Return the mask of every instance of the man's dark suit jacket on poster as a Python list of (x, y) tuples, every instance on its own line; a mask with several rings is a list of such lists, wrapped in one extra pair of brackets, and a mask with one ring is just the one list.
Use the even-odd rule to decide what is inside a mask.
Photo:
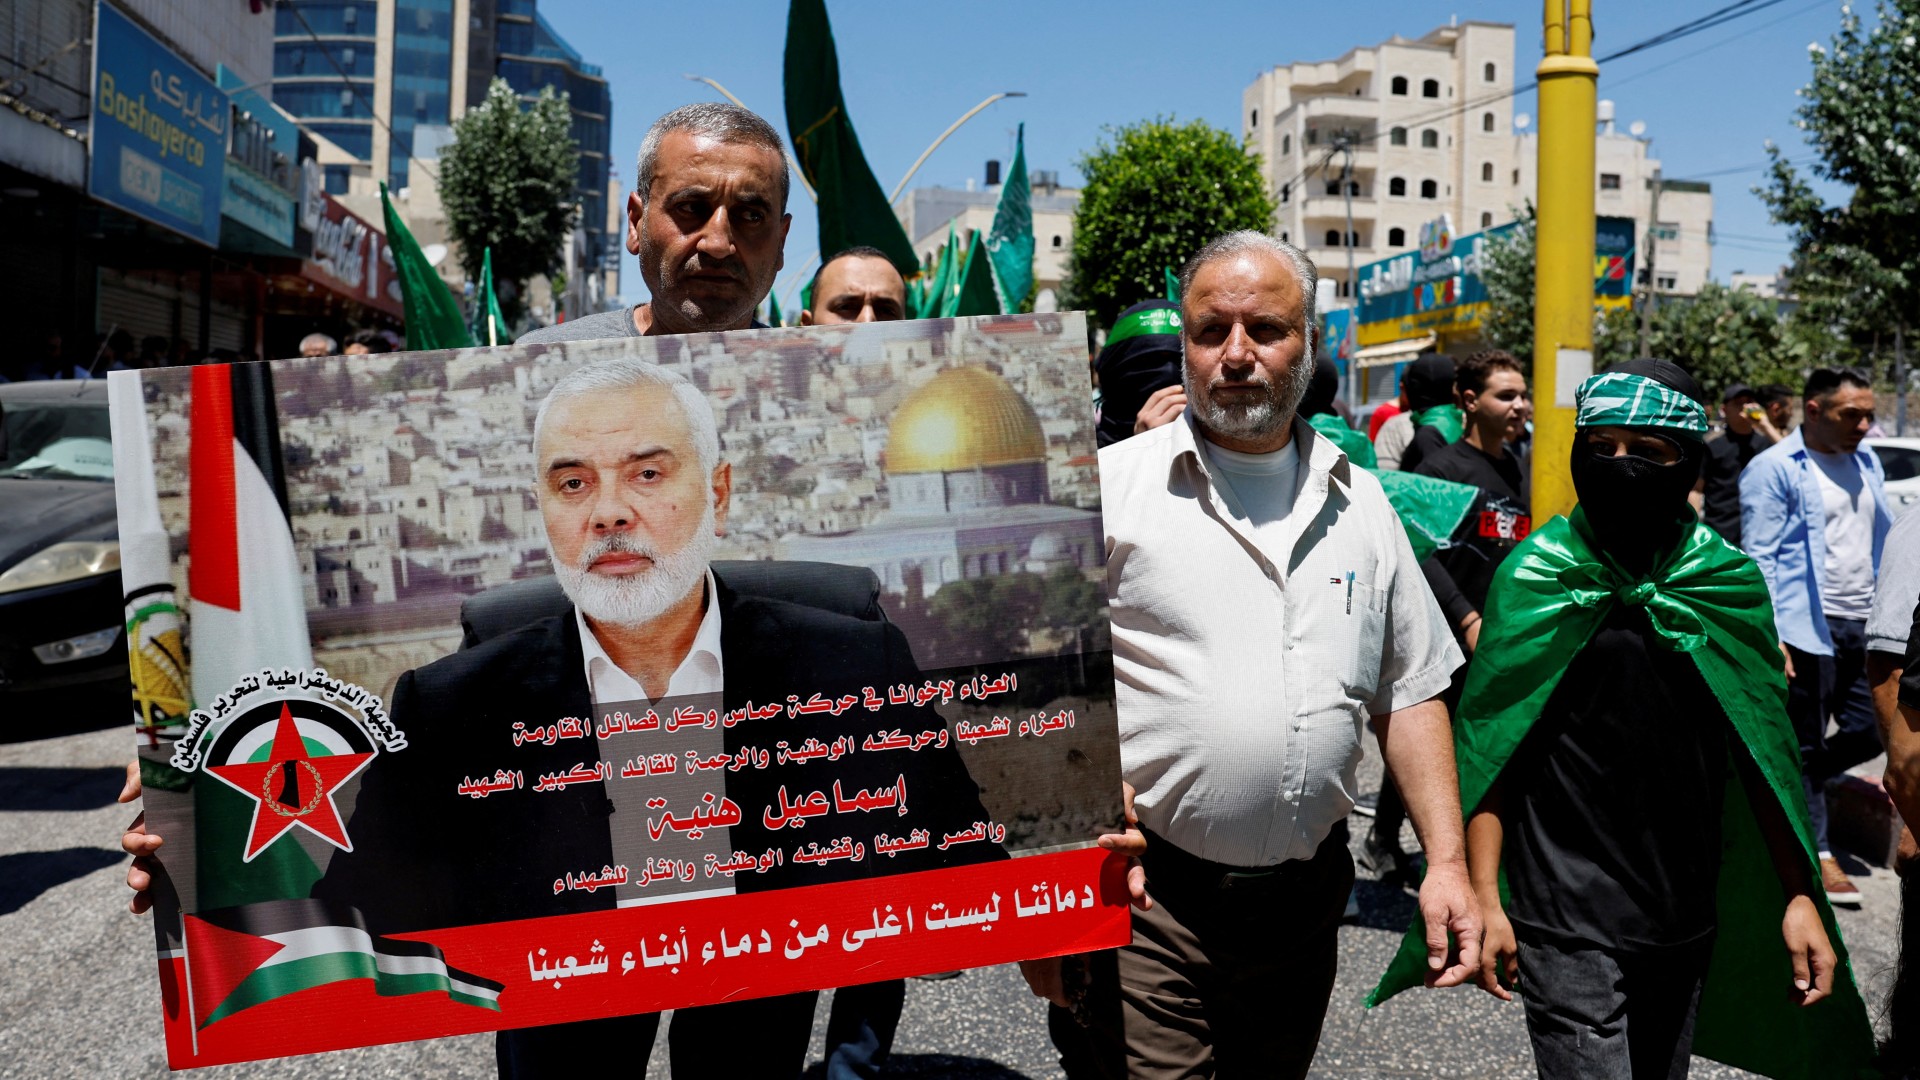
[[(569, 609), (407, 673), (396, 686), (390, 712), (410, 745), (376, 760), (364, 776), (350, 827), (356, 850), (336, 854), (314, 894), (359, 908), (376, 935), (614, 908), (613, 890), (552, 892), (556, 877), (613, 863), (609, 818), (614, 809), (601, 784), (577, 784), (558, 791), (516, 790), (474, 800), (456, 793), (461, 780), (512, 768), (531, 778), (597, 758), (592, 738), (513, 746), (510, 733), (516, 720), (534, 728), (568, 716), (594, 719), (575, 616)], [(908, 826), (927, 829), (936, 838), (988, 817), (952, 743), (944, 750), (857, 752), (830, 765), (820, 762), (716, 773), (744, 818), (731, 832), (731, 847), (756, 854), (776, 845), (790, 850), (783, 866), (733, 879), (741, 892), (836, 882), (1003, 858), (1000, 848), (983, 843), (819, 864), (793, 862), (790, 848), (865, 830), (904, 836)], [(837, 696), (922, 680), (899, 627), (735, 592), (716, 577), (721, 626), (725, 708), (785, 702), (788, 694)], [(842, 714), (746, 721), (725, 731), (725, 748), (797, 746), (809, 736), (829, 744), (845, 733), (859, 742), (881, 728), (916, 733), (943, 723), (933, 708), (857, 706)], [(806, 829), (767, 830), (761, 817), (784, 783), (790, 796), (829, 787), (836, 777), (847, 792), (891, 786), (905, 774), (909, 815), (861, 815), (860, 826), (841, 829), (818, 817)]]

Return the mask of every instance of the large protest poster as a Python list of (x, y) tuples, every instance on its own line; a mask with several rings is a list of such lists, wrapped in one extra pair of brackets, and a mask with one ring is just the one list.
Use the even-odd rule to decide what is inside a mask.
[[(1119, 768), (1098, 492), (1080, 316), (1038, 315), (732, 333), (113, 373), (114, 433), (139, 745), (149, 828), (163, 836), (155, 908), (168, 1060), (176, 1068), (673, 1008), (1116, 946), (1129, 936), (1122, 867), (1093, 841), (1120, 824)], [(624, 635), (650, 587), (671, 601), (687, 583), (702, 597), (690, 643)], [(640, 567), (638, 592), (610, 588), (597, 567)], [(668, 680), (660, 655), (686, 656)]]

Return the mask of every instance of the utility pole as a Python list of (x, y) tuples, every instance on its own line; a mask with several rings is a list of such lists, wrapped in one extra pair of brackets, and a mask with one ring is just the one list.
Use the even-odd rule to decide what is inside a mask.
[(1643, 304), (1640, 312), (1637, 357), (1650, 357), (1650, 336), (1651, 320), (1657, 301), (1656, 255), (1660, 229), (1658, 208), (1662, 189), (1662, 170), (1656, 166), (1652, 180), (1649, 225), (1646, 240), (1646, 257), (1645, 261), (1646, 287)]
[[(1357, 323), (1359, 294), (1355, 265), (1354, 245), (1357, 239), (1353, 227), (1352, 194), (1353, 154), (1352, 139), (1348, 133), (1342, 132), (1335, 136), (1334, 149), (1344, 156), (1340, 183), (1345, 203), (1346, 230), (1343, 239), (1346, 256), (1346, 286), (1353, 313), (1348, 317)], [(1350, 363), (1347, 378), (1348, 399), (1350, 406), (1357, 408), (1362, 398), (1358, 385), (1359, 368)]]
[(1593, 29), (1590, 0), (1544, 0), (1544, 57), (1537, 69), (1540, 120), (1536, 238), (1534, 368), (1536, 414), (1533, 452), (1532, 513), (1536, 521), (1572, 511), (1576, 498), (1567, 466), (1574, 436), (1574, 391), (1592, 372), (1596, 119), (1598, 65), (1591, 56)]

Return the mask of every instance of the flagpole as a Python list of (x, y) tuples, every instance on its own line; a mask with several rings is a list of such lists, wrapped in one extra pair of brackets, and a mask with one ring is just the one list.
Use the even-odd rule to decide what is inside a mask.
[(198, 1057), (197, 1018), (194, 1008), (191, 980), (191, 967), (185, 919), (187, 915), (181, 912), (180, 950), (183, 963), (183, 979), (187, 1009), (186, 1013), (190, 1035), (190, 1044), (193, 1057)]
[(936, 149), (959, 128), (976, 115), (992, 104), (1004, 98), (1027, 96), (1025, 92), (1001, 92), (990, 96), (965, 113), (951, 125), (919, 156), (889, 195), (889, 203), (896, 201), (902, 191), (918, 170)]
[[(807, 180), (804, 172), (790, 150), (782, 146), (795, 176), (811, 200), (817, 204), (818, 200), (817, 194)], [(749, 108), (723, 86), (713, 79), (693, 74), (684, 74), (686, 79), (706, 84), (724, 96), (737, 107), (744, 109)]]

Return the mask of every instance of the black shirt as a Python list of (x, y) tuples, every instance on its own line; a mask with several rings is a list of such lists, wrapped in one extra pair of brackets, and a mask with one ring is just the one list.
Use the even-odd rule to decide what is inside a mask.
[(1419, 474), (1478, 487), (1484, 493), (1473, 509), (1464, 542), (1429, 556), (1422, 568), (1443, 612), (1458, 636), (1459, 622), (1471, 612), (1483, 610), (1493, 577), (1502, 559), (1530, 533), (1529, 499), (1530, 483), (1516, 456), (1508, 451), (1495, 458), (1462, 440), (1430, 451), (1415, 471)]
[(1506, 788), (1506, 866), (1511, 894), (1508, 916), (1516, 927), (1535, 934), (1618, 949), (1682, 945), (1714, 930), (1723, 802), (1728, 773), (1727, 720), (1689, 657), (1663, 647), (1640, 608), (1617, 603), (1587, 646), (1575, 657), (1536, 724), (1502, 774)]
[(1707, 443), (1707, 454), (1703, 469), (1704, 487), (1702, 521), (1737, 548), (1741, 542), (1741, 510), (1738, 478), (1749, 462), (1773, 443), (1763, 433), (1755, 431), (1744, 437), (1730, 433)]
[(1399, 466), (1401, 470), (1410, 472), (1417, 471), (1418, 467), (1427, 455), (1447, 445), (1446, 436), (1436, 425), (1416, 425), (1415, 434), (1403, 451)]

